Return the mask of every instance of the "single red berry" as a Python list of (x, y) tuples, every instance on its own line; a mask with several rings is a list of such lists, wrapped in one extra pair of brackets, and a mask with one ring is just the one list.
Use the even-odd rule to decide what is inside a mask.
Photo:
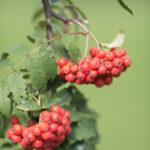
[(57, 62), (58, 66), (61, 67), (65, 66), (66, 64), (66, 59), (64, 58), (60, 58)]
[(106, 76), (104, 79), (105, 84), (109, 85), (110, 84), (112, 83), (113, 79), (111, 76)]
[(85, 74), (79, 71), (78, 71), (76, 75), (77, 79), (80, 81), (84, 81), (86, 76)]
[(19, 136), (13, 135), (11, 138), (14, 143), (19, 143), (21, 141), (21, 137)]
[(51, 106), (50, 110), (51, 112), (55, 112), (59, 114), (61, 113), (61, 109), (63, 109), (58, 105), (55, 105)]
[(36, 136), (40, 136), (41, 135), (41, 131), (39, 125), (35, 125), (32, 131), (34, 132), (32, 133)]
[(13, 130), (12, 129), (8, 129), (6, 133), (7, 136), (10, 140), (11, 138), (14, 134)]
[(83, 59), (85, 60), (81, 61), (89, 64), (90, 64), (91, 58), (92, 57), (87, 57)]
[(52, 135), (51, 131), (46, 131), (48, 132), (45, 132), (41, 134), (41, 138), (46, 141), (50, 139), (51, 139), (51, 133)]
[(113, 54), (116, 55), (114, 56), (119, 58), (126, 55), (126, 51), (124, 49), (120, 48), (119, 48), (115, 50), (114, 49)]
[(43, 132), (47, 132), (49, 129), (50, 128), (48, 123), (43, 122), (38, 126), (40, 126), (40, 130)]
[(30, 142), (32, 142), (36, 140), (36, 138), (32, 132), (29, 132), (27, 135), (28, 138)]
[(58, 127), (57, 132), (58, 135), (63, 135), (65, 132), (65, 130), (63, 126), (62, 125)]
[(55, 133), (56, 131), (57, 133), (58, 124), (54, 123), (51, 123), (50, 126), (50, 130)]
[(100, 64), (100, 62), (98, 58), (95, 58), (91, 60), (90, 65), (91, 69), (93, 70), (97, 70), (99, 68)]
[(56, 114), (58, 113), (52, 112), (51, 115), (51, 121), (56, 123), (61, 124), (61, 119), (60, 115)]
[(111, 74), (114, 76), (118, 76), (120, 74), (120, 70), (118, 68), (114, 67), (113, 69), (112, 67)]
[(12, 125), (19, 124), (20, 122), (18, 117), (17, 116), (13, 116), (12, 118), (11, 116), (11, 121), (10, 121)]
[(123, 64), (125, 67), (129, 67), (131, 64), (132, 63), (130, 58), (126, 58), (123, 60)]
[(94, 47), (90, 49), (90, 53), (92, 57), (95, 57), (100, 50), (99, 48), (95, 47)]
[(43, 145), (43, 141), (41, 140), (37, 140), (33, 143), (33, 147), (36, 148), (41, 148)]
[(28, 148), (28, 147), (30, 143), (30, 142), (27, 136), (26, 136), (21, 140), (21, 144), (23, 148)]
[(63, 69), (63, 73), (65, 74), (69, 74), (71, 70), (70, 66), (69, 65), (65, 65), (62, 69)]
[(74, 82), (75, 78), (74, 74), (72, 73), (68, 73), (70, 74), (65, 75), (65, 80), (70, 82)]
[(105, 63), (105, 67), (110, 70), (111, 69), (113, 68), (113, 65), (111, 61), (106, 61)]
[(21, 135), (22, 131), (22, 126), (18, 124), (15, 124), (13, 127), (13, 132), (17, 135)]
[(107, 69), (104, 65), (100, 65), (99, 70), (98, 68), (98, 73), (99, 75), (103, 75), (107, 73)]
[(95, 70), (91, 70), (89, 74), (91, 76), (89, 77), (96, 78), (97, 76), (97, 71)]
[(104, 58), (106, 54), (106, 50), (100, 50), (97, 55), (97, 56), (99, 59)]
[(80, 66), (81, 71), (84, 73), (89, 73), (90, 69), (90, 67), (88, 63), (84, 62), (82, 62)]
[(97, 78), (94, 83), (95, 83), (96, 87), (100, 88), (100, 87), (104, 86), (105, 83), (103, 78)]
[(122, 66), (122, 59), (119, 58), (115, 58), (113, 61), (113, 66), (118, 67)]
[(50, 112), (45, 110), (46, 111), (41, 112), (40, 115), (40, 119), (38, 120), (46, 122), (50, 122), (51, 118), (51, 113)]
[(65, 126), (67, 126), (69, 123), (67, 118), (65, 117), (63, 117), (62, 121), (62, 125)]
[(72, 65), (71, 68), (71, 72), (75, 74), (79, 69), (78, 65)]
[(73, 65), (71, 61), (69, 60), (67, 60), (66, 65), (70, 66), (71, 67)]
[(88, 75), (85, 80), (87, 84), (88, 83), (93, 83), (95, 79), (90, 76), (91, 75)]
[(106, 60), (111, 61), (114, 59), (114, 55), (111, 51), (107, 51), (105, 57)]

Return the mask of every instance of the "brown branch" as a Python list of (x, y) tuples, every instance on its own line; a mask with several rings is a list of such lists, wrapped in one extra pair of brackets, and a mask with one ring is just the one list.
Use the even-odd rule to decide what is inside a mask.
[(48, 0), (42, 0), (43, 5), (45, 14), (45, 16), (47, 24), (47, 38), (49, 41), (52, 37), (52, 27), (51, 22), (52, 12), (51, 7)]

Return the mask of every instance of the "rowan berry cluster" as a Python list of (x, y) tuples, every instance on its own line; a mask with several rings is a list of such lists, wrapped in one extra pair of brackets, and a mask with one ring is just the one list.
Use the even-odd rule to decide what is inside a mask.
[(7, 137), (13, 141), (15, 143), (20, 143), (24, 149), (29, 150), (34, 150), (32, 149), (41, 150), (52, 150), (58, 147), (65, 139), (71, 132), (71, 128), (70, 126), (71, 122), (70, 117), (71, 119), (71, 115), (69, 111), (65, 110), (59, 106), (56, 105), (51, 107), (50, 111), (47, 111), (47, 110), (40, 113), (39, 119), (39, 123), (29, 127), (18, 124), (20, 122), (15, 120), (17, 120), (16, 118), (12, 120), (17, 122), (14, 123), (12, 128), (7, 130)]
[(122, 72), (126, 70), (126, 68), (130, 66), (131, 64), (131, 60), (127, 55), (125, 50), (121, 48), (113, 48), (109, 51), (105, 50), (102, 50), (98, 48), (91, 48), (90, 52), (90, 56), (85, 58), (84, 59), (82, 62), (76, 63), (71, 62), (71, 61), (64, 58), (60, 58), (57, 62), (59, 69), (60, 74), (66, 81), (70, 82), (74, 82), (78, 84), (94, 84), (98, 87), (102, 87), (104, 85), (108, 85), (112, 83), (113, 77), (118, 77), (121, 73)]

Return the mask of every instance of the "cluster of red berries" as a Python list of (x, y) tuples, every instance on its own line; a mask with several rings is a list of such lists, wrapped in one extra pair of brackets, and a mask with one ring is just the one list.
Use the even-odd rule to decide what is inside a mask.
[(12, 122), (13, 126), (12, 128), (7, 130), (7, 137), (13, 141), (14, 143), (18, 143), (20, 142), (23, 148), (27, 150), (33, 150), (31, 149), (42, 150), (52, 150), (58, 147), (65, 139), (71, 132), (71, 126), (70, 128), (71, 120), (71, 115), (69, 111), (65, 110), (59, 106), (56, 105), (51, 107), (50, 111), (44, 111), (40, 113), (39, 121), (40, 122), (30, 127), (24, 126), (19, 124), (19, 120), (17, 118), (13, 118), (11, 122)]
[(60, 58), (57, 62), (57, 63), (59, 67), (60, 74), (66, 81), (70, 82), (74, 82), (78, 84), (94, 84), (98, 87), (102, 87), (104, 85), (108, 85), (112, 82), (113, 78), (114, 77), (118, 77), (121, 73), (122, 72), (126, 70), (126, 68), (130, 66), (131, 64), (131, 59), (126, 55), (126, 51), (124, 49), (120, 48), (113, 48), (109, 51), (105, 50), (102, 50), (98, 48), (91, 48), (90, 52), (90, 56), (85, 58), (84, 59), (82, 62), (76, 63), (71, 62), (71, 61), (64, 58)]

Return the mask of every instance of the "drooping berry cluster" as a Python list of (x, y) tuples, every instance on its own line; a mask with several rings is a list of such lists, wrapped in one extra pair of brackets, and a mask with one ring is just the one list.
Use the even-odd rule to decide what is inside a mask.
[(121, 48), (113, 48), (109, 51), (103, 50), (101, 50), (97, 48), (91, 48), (90, 55), (89, 57), (84, 58), (84, 60), (82, 62), (78, 63), (74, 63), (64, 58), (60, 58), (57, 62), (57, 63), (59, 67), (60, 74), (66, 81), (70, 82), (74, 82), (78, 84), (94, 84), (98, 87), (102, 87), (104, 85), (108, 85), (112, 83), (113, 77), (118, 77), (121, 73), (122, 72), (126, 70), (126, 68), (130, 66), (131, 64), (131, 60), (127, 55), (125, 50)]
[(57, 105), (51, 107), (50, 111), (45, 111), (41, 112), (39, 119), (39, 123), (36, 124), (30, 127), (25, 126), (18, 124), (14, 123), (12, 128), (7, 130), (7, 137), (13, 141), (14, 143), (18, 143), (20, 142), (23, 148), (27, 150), (34, 150), (32, 149), (41, 150), (52, 150), (58, 147), (65, 139), (71, 132), (71, 126), (70, 128), (71, 121), (70, 119), (71, 115), (69, 111), (63, 109), (59, 106), (55, 106)]

